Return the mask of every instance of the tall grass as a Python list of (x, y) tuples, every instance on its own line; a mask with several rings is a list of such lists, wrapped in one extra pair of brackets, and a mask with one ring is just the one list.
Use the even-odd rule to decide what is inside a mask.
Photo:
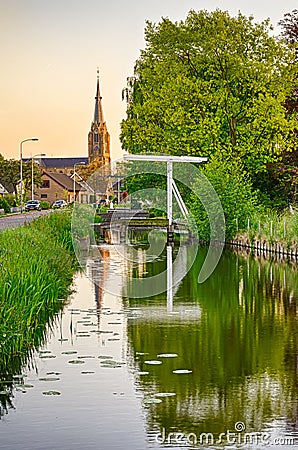
[(69, 211), (59, 211), (38, 219), (27, 226), (5, 231), (0, 234), (0, 377), (5, 376), (15, 357), (25, 357), (31, 349), (40, 344), (44, 338), (47, 323), (63, 305), (63, 301), (68, 295), (74, 272), (76, 268), (75, 259), (72, 252), (71, 229), (71, 216)]
[(298, 246), (298, 212), (290, 213), (288, 210), (281, 213), (272, 210), (261, 213), (259, 212), (249, 218), (246, 222), (245, 226), (239, 229), (238, 235), (247, 236), (251, 242), (254, 240), (269, 242), (271, 244), (281, 244), (286, 248), (290, 249)]

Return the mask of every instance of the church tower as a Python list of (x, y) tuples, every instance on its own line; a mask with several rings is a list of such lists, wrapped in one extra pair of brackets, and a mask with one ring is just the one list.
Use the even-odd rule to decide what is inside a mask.
[(99, 81), (99, 69), (97, 69), (97, 84), (95, 102), (94, 116), (93, 120), (91, 124), (91, 129), (88, 134), (88, 156), (89, 164), (93, 162), (97, 161), (101, 163), (101, 165), (109, 164), (111, 160), (110, 153), (110, 136), (107, 130), (107, 127), (103, 117), (102, 98), (100, 94)]

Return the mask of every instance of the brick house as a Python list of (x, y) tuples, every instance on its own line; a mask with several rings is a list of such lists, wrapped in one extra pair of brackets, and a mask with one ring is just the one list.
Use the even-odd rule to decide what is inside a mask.
[(74, 183), (70, 177), (64, 173), (52, 172), (46, 172), (44, 171), (41, 176), (42, 180), (42, 185), (36, 189), (35, 198), (42, 201), (47, 201), (51, 204), (58, 200), (62, 199), (69, 203), (74, 202), (74, 190), (75, 192), (75, 200), (81, 203), (90, 203), (90, 196), (94, 193), (89, 189), (76, 182)]

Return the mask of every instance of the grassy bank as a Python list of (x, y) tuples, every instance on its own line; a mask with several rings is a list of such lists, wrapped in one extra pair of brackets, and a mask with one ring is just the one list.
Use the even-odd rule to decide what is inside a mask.
[(20, 364), (30, 350), (41, 343), (44, 337), (47, 323), (62, 306), (64, 301), (67, 297), (76, 265), (72, 249), (71, 230), (71, 213), (67, 211), (60, 211), (40, 218), (26, 226), (0, 232), (0, 375), (4, 376), (11, 364)]
[(284, 246), (284, 248), (290, 250), (298, 247), (298, 213), (286, 211), (282, 213), (278, 213), (273, 210), (265, 213), (259, 213), (254, 215), (246, 221), (245, 227), (241, 228), (236, 235), (236, 239), (241, 239), (245, 241), (249, 241), (251, 243), (255, 241), (266, 242), (271, 245), (280, 244)]

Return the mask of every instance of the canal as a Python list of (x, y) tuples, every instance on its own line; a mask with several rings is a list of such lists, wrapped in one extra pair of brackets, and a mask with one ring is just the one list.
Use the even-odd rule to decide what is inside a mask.
[[(77, 274), (74, 281), (74, 291), (63, 310), (58, 313), (48, 329), (45, 343), (31, 355), (21, 373), (15, 373), (10, 385), (3, 383), (0, 387), (1, 416), (0, 425), (0, 450), (55, 450), (84, 449), (89, 450), (170, 448), (233, 448), (256, 449), (260, 448), (291, 449), (298, 446), (298, 393), (297, 266), (225, 250), (213, 274), (202, 284), (197, 283), (198, 274), (206, 256), (206, 248), (199, 249), (192, 267), (185, 277), (173, 287), (172, 297), (163, 292), (143, 298), (133, 298), (130, 287), (132, 278), (145, 279), (167, 270), (167, 253), (162, 251), (154, 262), (148, 253), (148, 245), (144, 243), (129, 247), (102, 245), (86, 263), (86, 270)], [(191, 257), (192, 250), (191, 246), (185, 248), (181, 264)], [(131, 250), (136, 252), (137, 258), (130, 259)]]

